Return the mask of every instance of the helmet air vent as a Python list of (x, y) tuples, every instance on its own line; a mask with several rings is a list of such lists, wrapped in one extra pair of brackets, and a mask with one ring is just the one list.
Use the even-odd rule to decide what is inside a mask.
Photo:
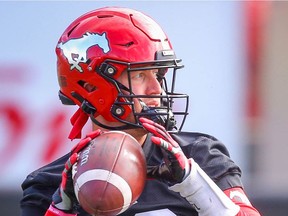
[(71, 34), (77, 27), (80, 23), (79, 23), (75, 25), (67, 34), (68, 38)]
[(99, 15), (96, 17), (101, 18), (109, 18), (114, 16), (112, 15)]

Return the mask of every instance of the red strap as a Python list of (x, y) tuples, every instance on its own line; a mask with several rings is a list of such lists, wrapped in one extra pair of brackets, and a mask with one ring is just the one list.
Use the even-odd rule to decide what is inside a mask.
[(234, 203), (240, 207), (240, 210), (236, 216), (260, 216), (260, 214), (251, 204), (248, 198), (242, 188), (238, 187), (234, 187), (236, 188), (231, 188), (224, 191), (224, 192)]
[(80, 107), (71, 118), (70, 121), (72, 125), (73, 126), (69, 135), (68, 138), (72, 140), (76, 138), (81, 138), (81, 132), (88, 119), (88, 114), (84, 112)]
[(51, 205), (50, 206), (46, 212), (44, 216), (77, 216), (77, 214), (71, 214), (63, 212), (56, 208)]

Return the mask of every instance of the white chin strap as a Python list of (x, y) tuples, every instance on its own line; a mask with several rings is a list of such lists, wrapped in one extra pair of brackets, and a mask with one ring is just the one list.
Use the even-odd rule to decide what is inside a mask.
[(189, 175), (180, 183), (169, 187), (169, 189), (175, 192), (179, 192), (181, 196), (185, 198), (191, 205), (193, 205), (196, 210), (199, 214), (199, 216), (234, 216), (239, 212), (240, 208), (239, 206), (233, 203), (231, 199), (224, 194), (224, 193), (211, 179), (199, 166), (193, 159), (188, 159), (191, 166), (191, 170)]

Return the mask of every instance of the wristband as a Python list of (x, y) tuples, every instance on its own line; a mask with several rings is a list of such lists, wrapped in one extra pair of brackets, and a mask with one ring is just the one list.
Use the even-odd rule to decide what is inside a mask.
[(175, 192), (179, 192), (181, 196), (185, 198), (192, 205), (193, 205), (196, 210), (199, 214), (199, 216), (213, 215), (230, 216), (235, 216), (239, 212), (240, 208), (238, 205), (234, 204), (232, 200), (227, 197), (224, 193), (211, 179), (199, 166), (193, 159), (189, 159), (189, 162), (192, 167), (191, 168), (190, 173), (184, 181), (178, 184), (174, 185), (168, 188)]
[(74, 214), (66, 213), (56, 208), (52, 205), (50, 205), (44, 216), (77, 216), (77, 214)]

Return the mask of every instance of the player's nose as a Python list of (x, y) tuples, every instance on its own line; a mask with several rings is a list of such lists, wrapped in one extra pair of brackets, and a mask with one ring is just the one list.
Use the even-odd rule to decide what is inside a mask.
[(146, 95), (160, 95), (162, 91), (161, 85), (160, 84), (158, 80), (156, 75), (152, 72), (149, 72), (149, 73), (146, 85)]

